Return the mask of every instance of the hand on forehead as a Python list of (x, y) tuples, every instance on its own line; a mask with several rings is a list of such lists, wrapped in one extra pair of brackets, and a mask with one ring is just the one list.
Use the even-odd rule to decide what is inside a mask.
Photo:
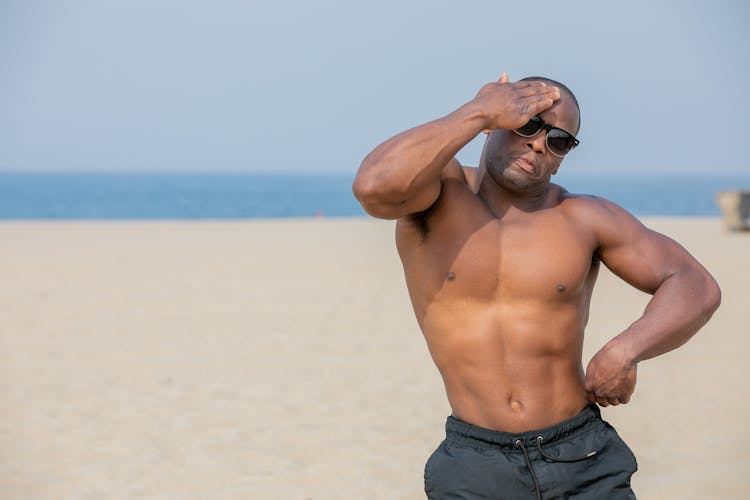
[(551, 107), (539, 114), (544, 121), (552, 125), (563, 129), (575, 135), (578, 131), (580, 127), (580, 112), (577, 100), (570, 89), (563, 84), (555, 80), (541, 76), (531, 76), (519, 80), (519, 82), (533, 82), (544, 85), (557, 87), (560, 92), (560, 99), (556, 100)]

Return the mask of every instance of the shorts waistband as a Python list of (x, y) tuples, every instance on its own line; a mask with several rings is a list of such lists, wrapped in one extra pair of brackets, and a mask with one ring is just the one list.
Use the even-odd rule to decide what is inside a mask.
[(520, 433), (512, 433), (488, 429), (468, 423), (451, 416), (446, 419), (446, 438), (452, 439), (484, 447), (515, 449), (515, 442), (520, 439), (525, 445), (533, 445), (538, 436), (542, 437), (545, 444), (566, 438), (575, 434), (594, 422), (601, 419), (600, 411), (597, 405), (589, 404), (578, 414), (571, 418), (549, 427), (543, 429), (527, 431)]

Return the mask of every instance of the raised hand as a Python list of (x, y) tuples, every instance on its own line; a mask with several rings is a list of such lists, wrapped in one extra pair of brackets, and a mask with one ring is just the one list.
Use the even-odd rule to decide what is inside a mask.
[(588, 365), (585, 376), (585, 388), (588, 400), (593, 403), (597, 403), (602, 407), (628, 403), (635, 388), (637, 376), (637, 364), (629, 360), (622, 346), (616, 342), (610, 342), (594, 355)]
[(521, 127), (533, 116), (552, 106), (554, 102), (560, 98), (560, 90), (556, 87), (550, 86), (540, 81), (509, 82), (507, 73), (503, 72), (499, 80), (485, 85), (481, 88), (472, 102), (487, 116), (487, 130), (504, 129), (509, 130)]

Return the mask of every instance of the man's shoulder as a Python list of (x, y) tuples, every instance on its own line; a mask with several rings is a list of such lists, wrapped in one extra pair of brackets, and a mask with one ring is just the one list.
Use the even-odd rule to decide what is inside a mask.
[(423, 211), (409, 214), (398, 219), (397, 224), (397, 234), (407, 235), (416, 231), (419, 235), (422, 242), (426, 240), (436, 213), (443, 206), (452, 204), (468, 194), (479, 180), (478, 173), (478, 168), (461, 165), (454, 157), (443, 170), (441, 178), (441, 191), (438, 197), (432, 205)]
[(462, 184), (466, 184), (470, 185), (475, 181), (477, 174), (477, 168), (463, 165), (456, 159), (454, 157), (446, 166), (442, 174), (442, 179), (443, 183), (449, 180), (457, 181)]
[(564, 190), (560, 194), (559, 208), (579, 227), (584, 228), (590, 232), (599, 245), (614, 241), (625, 241), (643, 237), (645, 228), (638, 218), (616, 203), (600, 196), (585, 194), (575, 194)]
[(604, 217), (621, 214), (626, 214), (632, 216), (627, 210), (615, 203), (607, 199), (597, 195), (577, 193), (571, 193), (561, 186), (552, 184), (557, 191), (557, 200), (559, 207), (571, 216), (588, 218), (597, 216)]

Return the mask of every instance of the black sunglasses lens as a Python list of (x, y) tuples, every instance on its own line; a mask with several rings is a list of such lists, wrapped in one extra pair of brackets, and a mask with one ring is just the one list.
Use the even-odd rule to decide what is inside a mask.
[(558, 155), (563, 156), (571, 150), (574, 144), (574, 137), (562, 130), (556, 129), (550, 129), (547, 134), (547, 145), (550, 151)]
[(536, 116), (533, 116), (527, 123), (521, 127), (515, 130), (515, 132), (522, 136), (526, 137), (530, 137), (538, 133), (542, 126), (543, 121)]

